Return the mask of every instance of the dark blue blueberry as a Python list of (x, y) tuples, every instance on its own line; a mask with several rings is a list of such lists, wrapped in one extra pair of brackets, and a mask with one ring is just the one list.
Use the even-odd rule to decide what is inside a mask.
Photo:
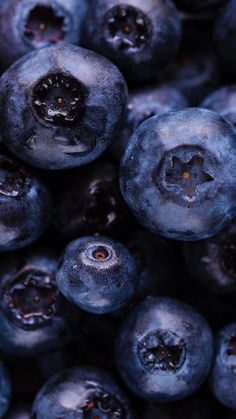
[(123, 393), (112, 377), (102, 370), (97, 369), (90, 367), (77, 367), (65, 370), (57, 374), (44, 385), (37, 395), (33, 405), (32, 419), (44, 419), (49, 417), (47, 412), (50, 412), (50, 419), (60, 419), (58, 418), (75, 419), (130, 419), (134, 418), (133, 414)]
[(126, 117), (118, 136), (111, 144), (110, 148), (115, 159), (120, 160), (125, 151), (129, 139), (137, 127), (149, 117), (173, 110), (181, 109), (188, 106), (187, 100), (180, 91), (172, 87), (165, 85), (161, 85), (157, 86), (152, 86), (137, 88), (131, 91), (128, 102)]
[(66, 2), (62, 0), (48, 0), (44, 2), (37, 0), (2, 0), (0, 4), (0, 60), (2, 67), (7, 67), (18, 59), (32, 50), (44, 47), (51, 44), (61, 41), (78, 44), (80, 38), (81, 22), (85, 12), (86, 4), (85, 0), (67, 0)]
[(51, 197), (48, 190), (44, 184), (20, 162), (0, 150), (0, 251), (7, 251), (21, 248), (35, 241), (45, 231), (49, 224), (51, 217)]
[(232, 124), (214, 112), (199, 108), (188, 108), (184, 110), (172, 112), (151, 118), (140, 125), (131, 138), (122, 162), (121, 173), (121, 186), (124, 198), (139, 222), (149, 230), (153, 232), (172, 239), (191, 241), (207, 238), (214, 235), (224, 228), (236, 214), (236, 132)]
[(59, 293), (55, 279), (55, 274), (57, 267), (57, 258), (52, 254), (46, 251), (41, 250), (9, 255), (7, 259), (3, 260), (0, 265), (0, 274), (1, 278), (0, 291), (0, 347), (3, 351), (20, 356), (32, 356), (60, 348), (68, 344), (71, 339), (71, 333), (68, 315), (68, 309), (65, 304), (63, 298)]
[(236, 222), (234, 221), (224, 230), (217, 235), (209, 239), (195, 242), (196, 243), (186, 243), (184, 249), (186, 264), (189, 272), (196, 280), (207, 288), (219, 293), (231, 293), (236, 292)]
[(215, 397), (223, 404), (229, 408), (236, 411), (236, 400), (235, 396), (236, 380), (236, 323), (234, 322), (224, 327), (218, 334), (216, 338), (215, 351), (215, 358), (214, 360), (210, 378), (210, 383), (211, 389)]
[(220, 6), (221, 6), (228, 0), (174, 0), (177, 6), (182, 10), (183, 10), (191, 12), (205, 12), (213, 10)]
[(131, 81), (147, 79), (151, 77), (155, 77), (158, 70), (165, 64), (170, 61), (179, 47), (181, 36), (181, 28), (180, 19), (176, 9), (171, 0), (93, 0), (90, 4), (87, 11), (82, 32), (82, 41), (83, 45), (90, 49), (97, 51), (111, 59), (126, 75)]
[(226, 4), (223, 10), (216, 21), (215, 25), (214, 38), (221, 65), (225, 72), (231, 75), (235, 78), (236, 64), (236, 8), (236, 4), (235, 0), (229, 0)]
[(93, 52), (72, 45), (60, 43), (55, 46), (47, 47), (30, 53), (18, 61), (5, 72), (0, 81), (0, 124), (3, 140), (10, 149), (23, 160), (35, 166), (47, 169), (63, 169), (88, 163), (104, 152), (115, 133), (121, 121), (126, 106), (127, 90), (125, 81), (118, 69), (105, 58)]
[(125, 204), (119, 188), (118, 173), (117, 167), (110, 163), (102, 161), (82, 168), (67, 178), (62, 188), (59, 184), (59, 191), (56, 192), (55, 206), (53, 222), (57, 230), (63, 235), (74, 237), (78, 237), (79, 235), (92, 234), (96, 232), (104, 232), (118, 230), (125, 222), (129, 213), (127, 206)]
[(224, 117), (228, 119), (236, 126), (236, 85), (225, 86), (220, 88), (213, 92), (202, 102), (201, 106), (208, 109), (212, 110), (218, 113)]
[(219, 67), (216, 58), (212, 52), (212, 49), (208, 51), (204, 51), (192, 50), (190, 46), (190, 50), (182, 52), (178, 58), (164, 69), (162, 76), (162, 81), (180, 90), (188, 98), (189, 102), (192, 106), (196, 106), (213, 90), (218, 86), (220, 78)]
[(133, 257), (124, 245), (112, 239), (98, 236), (87, 236), (76, 240), (70, 243), (66, 248), (61, 258), (58, 270), (56, 274), (56, 279), (60, 290), (67, 299), (87, 311), (94, 313), (101, 314), (111, 312), (117, 310), (123, 306), (133, 297), (138, 281), (135, 262)]
[(11, 385), (10, 378), (5, 366), (1, 360), (0, 361), (0, 418), (3, 418), (8, 409), (10, 404), (11, 394)]
[(159, 402), (164, 402), (182, 399), (195, 392), (207, 378), (212, 358), (213, 341), (211, 330), (203, 317), (190, 306), (180, 301), (165, 297), (148, 297), (138, 305), (125, 322), (118, 338), (116, 352), (118, 369), (127, 386), (137, 395), (144, 399)]

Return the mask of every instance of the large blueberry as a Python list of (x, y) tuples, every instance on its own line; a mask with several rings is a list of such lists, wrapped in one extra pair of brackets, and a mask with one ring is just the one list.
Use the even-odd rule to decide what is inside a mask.
[(236, 400), (235, 396), (236, 380), (236, 323), (234, 322), (224, 327), (218, 334), (216, 339), (215, 356), (211, 373), (210, 379), (210, 383), (212, 391), (216, 398), (223, 404), (229, 408), (236, 411)]
[(57, 258), (49, 252), (42, 250), (38, 250), (9, 255), (9, 257), (1, 262), (0, 267), (1, 282), (0, 287), (0, 327), (1, 331), (0, 340), (0, 348), (5, 352), (19, 356), (30, 356), (49, 351), (62, 347), (69, 343), (71, 339), (71, 332), (70, 321), (67, 308), (57, 286), (55, 279), (55, 274), (57, 267)]
[(21, 248), (35, 241), (45, 231), (49, 224), (51, 217), (51, 197), (47, 188), (27, 167), (17, 160), (4, 152), (0, 152), (0, 251), (7, 251)]
[(131, 91), (129, 96), (126, 117), (121, 129), (118, 135), (112, 143), (110, 147), (112, 154), (116, 160), (120, 160), (126, 149), (128, 141), (136, 128), (149, 117), (173, 110), (181, 109), (188, 106), (187, 98), (176, 88), (165, 85), (148, 85), (150, 86), (136, 88)]
[(75, 367), (70, 369), (64, 370), (52, 377), (42, 388), (37, 395), (33, 405), (32, 418), (37, 419), (44, 419), (49, 417), (47, 412), (50, 412), (50, 419), (66, 418), (67, 419), (93, 419), (97, 418), (104, 419), (132, 419), (134, 416), (123, 393), (112, 377), (102, 370), (90, 367)]
[(30, 53), (18, 61), (5, 72), (0, 81), (0, 124), (3, 140), (10, 149), (23, 160), (33, 165), (46, 169), (63, 169), (82, 165), (94, 160), (106, 149), (121, 121), (126, 106), (127, 90), (125, 81), (118, 69), (105, 58), (93, 52), (72, 45), (60, 43), (55, 46), (47, 47)]
[(57, 42), (62, 40), (69, 43), (78, 43), (80, 38), (81, 23), (86, 7), (86, 0), (49, 0), (45, 1), (37, 0), (2, 0), (0, 3), (0, 62), (2, 67), (6, 67), (33, 49), (37, 49)]
[(195, 392), (207, 378), (212, 359), (213, 345), (211, 330), (203, 317), (190, 306), (182, 302), (166, 297), (148, 297), (138, 305), (125, 322), (118, 338), (116, 351), (117, 363), (120, 373), (126, 384), (135, 394), (144, 399), (163, 402), (176, 400), (184, 398)]
[(107, 313), (117, 310), (127, 303), (133, 296), (138, 282), (137, 277), (136, 267), (134, 259), (124, 245), (114, 240), (105, 237), (87, 236), (76, 240), (70, 243), (66, 248), (61, 258), (56, 276), (57, 283), (60, 290), (66, 298), (85, 310), (91, 312), (99, 314)]
[(151, 118), (140, 125), (131, 138), (122, 161), (121, 170), (121, 188), (125, 199), (139, 222), (151, 231), (169, 238), (180, 240), (199, 240), (212, 236), (221, 230), (236, 214), (236, 132), (232, 124), (214, 112), (199, 108), (186, 108), (188, 109), (168, 113)]
[(178, 49), (181, 37), (181, 28), (179, 15), (172, 1), (167, 0), (93, 0), (88, 8), (84, 23), (82, 34), (82, 42), (84, 46), (99, 52), (109, 58), (132, 80), (141, 80), (156, 76), (157, 71), (166, 63), (170, 61), (175, 53)]

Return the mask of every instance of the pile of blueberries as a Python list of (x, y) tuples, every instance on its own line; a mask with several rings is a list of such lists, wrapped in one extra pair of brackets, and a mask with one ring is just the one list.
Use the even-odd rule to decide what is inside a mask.
[(236, 0), (0, 0), (0, 360), (0, 418), (11, 419), (236, 419)]

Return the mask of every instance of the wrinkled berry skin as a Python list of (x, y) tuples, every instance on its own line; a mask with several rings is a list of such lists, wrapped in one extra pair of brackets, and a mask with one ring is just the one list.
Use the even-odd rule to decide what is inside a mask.
[(26, 167), (19, 161), (4, 153), (0, 152), (0, 245), (0, 252), (18, 249), (26, 246), (39, 238), (48, 226), (51, 218), (52, 209), (51, 196), (46, 186)]
[(184, 110), (172, 112), (151, 118), (140, 125), (131, 138), (122, 161), (120, 182), (123, 195), (130, 208), (139, 222), (149, 230), (157, 234), (173, 239), (187, 241), (199, 240), (213, 236), (225, 227), (235, 215), (236, 165), (236, 133), (232, 124), (214, 112), (199, 108), (188, 108)]
[(114, 240), (105, 237), (87, 236), (76, 240), (70, 243), (66, 248), (61, 258), (56, 276), (57, 283), (60, 290), (67, 299), (87, 311), (98, 314), (103, 314), (117, 310), (126, 304), (134, 295), (137, 284), (137, 276), (136, 267), (134, 259), (124, 245)]
[(214, 38), (219, 58), (220, 63), (225, 71), (231, 75), (234, 76), (236, 69), (236, 59), (235, 55), (236, 47), (236, 4), (234, 0), (229, 0), (226, 4), (223, 10), (216, 21), (215, 25)]
[(23, 160), (35, 166), (45, 169), (64, 169), (89, 163), (103, 153), (111, 140), (121, 121), (126, 106), (127, 92), (126, 83), (118, 69), (111, 62), (95, 53), (72, 45), (60, 43), (54, 46), (31, 52), (11, 66), (2, 76), (0, 84), (0, 108), (1, 112), (0, 123), (3, 140), (10, 149)]
[(64, 370), (52, 377), (43, 387), (37, 395), (33, 405), (32, 417), (36, 419), (45, 419), (50, 411), (50, 418), (53, 419), (63, 418), (72, 419), (76, 417), (78, 419), (98, 417), (102, 419), (113, 417), (119, 419), (133, 419), (134, 417), (126, 399), (121, 390), (111, 376), (102, 370), (90, 367), (77, 367)]
[(236, 385), (236, 372), (235, 374), (236, 366), (235, 356), (236, 354), (236, 323), (231, 323), (223, 328), (218, 334), (216, 338), (215, 349), (215, 357), (210, 377), (210, 383), (211, 389), (215, 397), (223, 404), (229, 408), (236, 411), (236, 403), (235, 394), (234, 390)]
[(181, 37), (181, 27), (179, 15), (172, 1), (166, 0), (123, 0), (93, 0), (87, 11), (85, 18), (81, 37), (82, 43), (85, 47), (99, 52), (112, 60), (131, 81), (143, 80), (155, 77), (157, 72), (165, 64), (171, 60), (178, 49)]
[(218, 7), (222, 5), (226, 1), (224, 0), (175, 0), (176, 5), (182, 10), (183, 10), (191, 12), (205, 12), (213, 10)]
[(150, 117), (173, 110), (181, 109), (188, 106), (187, 100), (181, 92), (173, 87), (162, 85), (157, 86), (152, 86), (137, 88), (130, 92), (127, 109), (127, 112), (125, 120), (118, 136), (112, 143), (110, 147), (113, 155), (116, 160), (120, 160), (124, 153), (128, 142), (135, 129), (143, 122)]
[(164, 402), (182, 399), (194, 393), (206, 379), (211, 364), (213, 344), (211, 330), (203, 317), (190, 306), (182, 302), (166, 297), (148, 297), (138, 305), (125, 322), (118, 338), (116, 351), (117, 363), (119, 371), (126, 384), (135, 394), (144, 399), (157, 402)]
[(32, 50), (44, 47), (62, 40), (69, 43), (77, 44), (80, 38), (81, 24), (86, 8), (86, 4), (85, 0), (68, 0), (65, 2), (62, 0), (49, 0), (45, 1), (33, 0), (2, 0), (0, 6), (0, 62), (5, 68)]
[(70, 323), (68, 317), (68, 310), (63, 299), (58, 290), (55, 279), (55, 273), (58, 265), (57, 258), (49, 252), (44, 250), (38, 250), (27, 252), (23, 251), (17, 254), (10, 254), (8, 258), (2, 261), (0, 267), (1, 282), (0, 287), (0, 327), (1, 331), (0, 342), (0, 347), (3, 351), (13, 355), (22, 356), (34, 356), (46, 352), (52, 351), (67, 345), (71, 340), (71, 336)]
[(230, 86), (225, 86), (218, 89), (213, 92), (208, 96), (204, 100), (201, 105), (202, 108), (206, 108), (214, 111), (218, 113), (224, 117), (230, 120), (232, 124), (236, 126), (236, 85), (228, 85)]
[(5, 366), (1, 360), (0, 361), (0, 417), (6, 417), (4, 416), (8, 409), (10, 404), (11, 394), (11, 385), (10, 378)]
[(56, 193), (53, 222), (56, 228), (62, 235), (74, 238), (83, 235), (92, 234), (96, 232), (104, 232), (104, 234), (121, 228), (126, 222), (129, 211), (122, 197), (119, 186), (119, 172), (116, 166), (108, 162), (102, 161), (82, 168), (68, 177), (63, 188), (59, 187), (59, 189)]
[(225, 294), (230, 294), (236, 292), (236, 223), (234, 221), (225, 229), (215, 236), (209, 239), (192, 243), (186, 243), (184, 247), (184, 252), (186, 264), (189, 272), (198, 282), (214, 292)]

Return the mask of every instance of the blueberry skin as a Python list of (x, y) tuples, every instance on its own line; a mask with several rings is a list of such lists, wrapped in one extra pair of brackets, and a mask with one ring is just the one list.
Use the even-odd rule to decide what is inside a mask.
[(210, 379), (210, 385), (214, 396), (224, 405), (231, 409), (236, 411), (235, 389), (236, 383), (235, 367), (236, 365), (235, 358), (236, 352), (235, 348), (236, 336), (236, 324), (235, 322), (228, 325), (221, 329), (216, 338), (215, 347), (215, 356), (211, 372)]
[(199, 240), (213, 236), (225, 227), (235, 215), (236, 160), (235, 156), (236, 148), (236, 132), (232, 124), (213, 111), (197, 108), (187, 108), (189, 109), (172, 112), (151, 118), (140, 125), (131, 138), (122, 161), (120, 181), (122, 193), (128, 205), (139, 222), (149, 230), (155, 233), (171, 239), (187, 241)]
[(50, 252), (45, 250), (31, 250), (9, 254), (9, 257), (1, 262), (0, 267), (1, 282), (0, 287), (0, 327), (1, 331), (0, 342), (0, 349), (9, 354), (23, 357), (28, 356), (34, 356), (64, 347), (70, 343), (72, 339), (72, 332), (68, 310), (71, 316), (71, 307), (66, 306), (63, 298), (60, 294), (57, 287), (55, 279), (55, 274), (58, 263), (56, 256)]
[(108, 313), (117, 310), (123, 306), (133, 297), (138, 281), (136, 267), (134, 259), (124, 245), (112, 239), (99, 236), (87, 236), (76, 240), (70, 243), (66, 248), (61, 258), (56, 275), (57, 284), (61, 292), (67, 299), (86, 311), (93, 313), (100, 314)]
[(0, 361), (0, 418), (3, 418), (9, 408), (11, 396), (11, 384), (9, 375), (7, 370), (5, 366), (1, 360)]
[(235, 56), (236, 46), (236, 4), (234, 0), (229, 0), (226, 4), (223, 10), (219, 15), (219, 16), (216, 20), (214, 32), (214, 40), (216, 45), (216, 49), (218, 53), (220, 63), (223, 69), (230, 75), (234, 76), (236, 69), (236, 60)]
[(112, 60), (131, 81), (140, 81), (155, 77), (157, 72), (163, 67), (163, 65), (170, 61), (178, 50), (181, 38), (181, 22), (177, 11), (172, 1), (168, 0), (125, 0), (93, 0), (88, 8), (84, 21), (81, 39), (82, 45), (88, 48), (99, 52)]
[(190, 306), (177, 300), (166, 297), (148, 297), (139, 304), (129, 316), (122, 328), (117, 342), (116, 353), (117, 365), (120, 373), (128, 388), (141, 398), (147, 400), (158, 402), (165, 402), (183, 399), (196, 391), (207, 378), (212, 359), (213, 341), (211, 330), (203, 317)]
[(204, 100), (201, 105), (202, 108), (206, 108), (214, 111), (218, 113), (224, 117), (230, 120), (232, 124), (236, 126), (236, 85), (230, 85), (228, 86), (224, 86), (214, 91), (208, 96)]
[(235, 262), (236, 250), (236, 223), (234, 220), (228, 227), (215, 236), (209, 239), (195, 242), (196, 243), (185, 243), (184, 248), (184, 254), (187, 268), (189, 272), (200, 284), (213, 291), (220, 294), (231, 294), (236, 292), (236, 266)]
[(49, 225), (52, 213), (52, 207), (51, 196), (48, 189), (41, 180), (37, 177), (26, 167), (20, 162), (0, 150), (0, 174), (1, 178), (0, 195), (0, 250), (1, 252), (19, 249), (26, 246), (39, 238)]
[(124, 153), (128, 143), (128, 141), (135, 130), (140, 124), (150, 117), (173, 110), (181, 109), (188, 106), (188, 101), (178, 89), (165, 85), (140, 87), (130, 91), (126, 117), (118, 136), (112, 143), (110, 147), (112, 154), (116, 160), (120, 160)]
[(61, 43), (54, 46), (31, 52), (11, 66), (3, 75), (0, 82), (0, 108), (1, 112), (0, 123), (3, 140), (10, 149), (23, 160), (35, 166), (45, 169), (64, 169), (79, 166), (91, 162), (104, 152), (121, 122), (126, 105), (127, 93), (126, 82), (117, 68), (105, 58), (93, 52), (68, 44)]
[[(134, 419), (133, 414), (123, 393), (111, 376), (102, 370), (90, 367), (76, 367), (64, 370), (52, 377), (43, 387), (37, 395), (33, 405), (32, 413), (32, 417), (36, 419), (45, 419), (50, 411), (50, 419), (60, 419), (82, 419), (86, 417), (98, 417), (102, 419), (110, 417), (115, 417), (125, 419)], [(103, 399), (101, 397), (105, 397), (99, 408), (96, 403)]]
[[(20, 58), (34, 49), (41, 48), (61, 40), (69, 43), (76, 44), (80, 41), (81, 24), (86, 10), (86, 2), (83, 0), (68, 0), (65, 2), (62, 0), (49, 0), (45, 1), (33, 0), (2, 0), (0, 6), (0, 62), (2, 67), (6, 68)], [(46, 27), (40, 31), (40, 25), (44, 24)], [(33, 25), (35, 33), (29, 30)], [(42, 39), (37, 41), (40, 35)]]

